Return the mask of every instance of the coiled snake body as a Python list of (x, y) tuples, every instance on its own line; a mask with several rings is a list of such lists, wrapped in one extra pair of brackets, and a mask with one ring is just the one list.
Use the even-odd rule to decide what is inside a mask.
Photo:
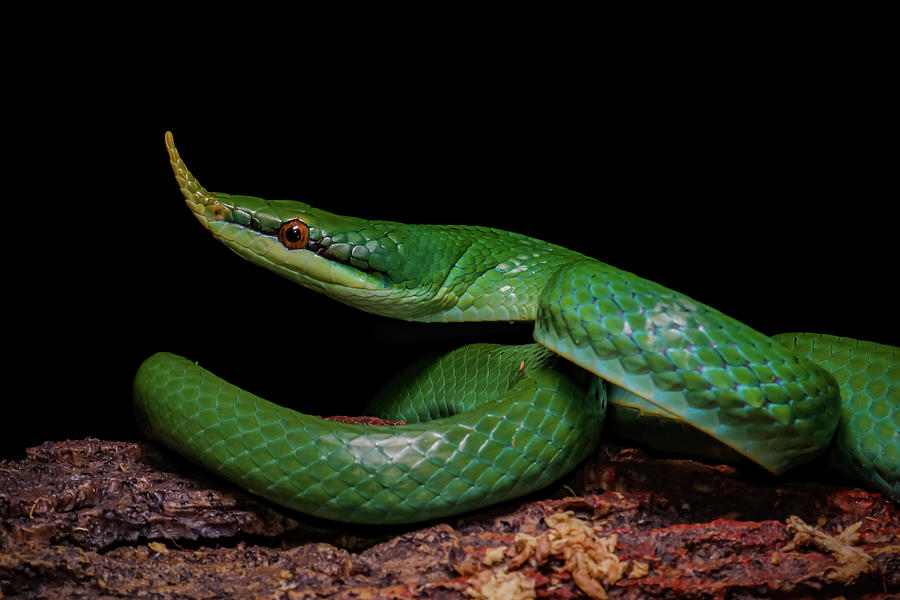
[(339, 216), (302, 203), (207, 192), (188, 171), (167, 132), (166, 143), (178, 184), (193, 214), (218, 239), (243, 258), (335, 299), (374, 314), (419, 321), (534, 320), (536, 344), (524, 346), (473, 345), (407, 369), (375, 399), (365, 412), (410, 423), (402, 426), (367, 426), (328, 421), (280, 407), (233, 386), (186, 359), (162, 352), (151, 357), (140, 366), (134, 383), (136, 417), (149, 436), (250, 491), (292, 509), (330, 519), (368, 523), (402, 523), (447, 516), (513, 498), (548, 485), (576, 465), (595, 448), (608, 410), (620, 430), (687, 453), (736, 453), (777, 474), (816, 457), (828, 448), (835, 464), (868, 485), (900, 499), (900, 349), (825, 335), (787, 334), (773, 339), (684, 295), (559, 246), (514, 233), (481, 227), (412, 225)]

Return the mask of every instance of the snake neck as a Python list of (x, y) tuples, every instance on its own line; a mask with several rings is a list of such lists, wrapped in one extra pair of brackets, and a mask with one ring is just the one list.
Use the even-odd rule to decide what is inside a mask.
[(432, 267), (431, 272), (441, 275), (421, 290), (430, 292), (421, 307), (421, 312), (409, 318), (413, 320), (437, 322), (484, 321), (534, 321), (540, 295), (552, 273), (561, 266), (586, 257), (565, 248), (526, 236), (496, 229), (471, 226), (419, 226), (417, 237), (434, 236), (440, 239), (439, 244), (453, 248), (452, 252)]

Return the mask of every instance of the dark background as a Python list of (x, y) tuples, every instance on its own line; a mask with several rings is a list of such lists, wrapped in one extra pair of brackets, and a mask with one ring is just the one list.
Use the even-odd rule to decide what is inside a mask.
[(349, 413), (407, 360), (428, 350), (470, 341), (529, 341), (527, 324), (424, 325), (393, 321), (352, 310), (242, 261), (204, 231), (185, 207), (168, 165), (162, 135), (170, 128), (187, 165), (208, 190), (301, 200), (334, 212), (396, 221), (477, 224), (514, 230), (560, 244), (677, 289), (767, 333), (806, 330), (900, 344), (896, 318), (896, 163), (884, 146), (897, 140), (894, 111), (879, 66), (838, 44), (829, 52), (786, 47), (767, 53), (676, 46), (647, 55), (568, 57), (528, 51), (461, 54), (451, 50), (425, 56), (400, 48), (392, 56), (357, 54), (327, 64), (308, 54), (281, 73), (236, 76), (227, 67), (175, 66), (161, 74), (144, 63), (98, 69), (74, 62), (46, 79), (10, 88), (18, 109), (9, 113), (3, 140), (8, 149), (5, 252), (6, 390), (0, 428), (3, 458), (20, 456), (28, 445), (66, 438), (140, 438), (130, 413), (130, 380), (141, 361), (160, 349), (180, 353), (260, 395), (316, 415)]

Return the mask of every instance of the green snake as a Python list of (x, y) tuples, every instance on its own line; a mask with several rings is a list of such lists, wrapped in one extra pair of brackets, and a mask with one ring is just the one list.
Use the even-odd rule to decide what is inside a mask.
[(472, 345), (411, 365), (374, 398), (365, 413), (408, 422), (404, 425), (365, 425), (330, 421), (280, 407), (224, 381), (188, 359), (164, 352), (153, 355), (139, 367), (134, 384), (135, 413), (146, 435), (255, 494), (296, 511), (338, 521), (379, 524), (416, 522), (456, 514), (525, 495), (557, 480), (595, 450), (604, 424), (663, 448), (715, 458), (732, 453), (777, 475), (827, 452), (832, 464), (867, 485), (900, 500), (900, 348), (823, 335), (789, 334), (771, 338), (687, 296), (568, 249), (516, 233), (476, 226), (414, 225), (341, 216), (298, 202), (207, 192), (188, 171), (167, 132), (166, 145), (177, 182), (192, 213), (214, 237), (243, 258), (338, 301), (375, 314), (415, 321), (534, 321), (534, 344), (522, 346)]

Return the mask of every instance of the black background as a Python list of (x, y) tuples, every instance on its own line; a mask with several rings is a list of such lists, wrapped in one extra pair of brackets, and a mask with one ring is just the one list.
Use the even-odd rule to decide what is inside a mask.
[(75, 60), (45, 79), (11, 87), (17, 110), (9, 112), (3, 141), (8, 149), (4, 255), (7, 328), (1, 456), (14, 457), (43, 440), (75, 438), (137, 439), (130, 409), (130, 380), (141, 361), (157, 350), (178, 352), (265, 397), (317, 415), (349, 413), (404, 362), (428, 349), (472, 341), (529, 341), (530, 327), (504, 324), (428, 325), (399, 322), (354, 311), (243, 261), (206, 233), (186, 209), (169, 168), (162, 137), (169, 128), (188, 166), (208, 190), (301, 200), (337, 213), (396, 221), (477, 224), (513, 230), (558, 243), (677, 289), (767, 333), (807, 330), (900, 344), (896, 318), (896, 165), (886, 147), (897, 139), (891, 102), (878, 66), (838, 45), (830, 52), (787, 47), (768, 52), (679, 47), (636, 53), (459, 52), (457, 47), (425, 55), (401, 47), (388, 54), (360, 52), (326, 61), (308, 53), (275, 73), (259, 74), (251, 62), (237, 76), (226, 59), (212, 67), (173, 64), (162, 73), (144, 62), (98, 68)]

